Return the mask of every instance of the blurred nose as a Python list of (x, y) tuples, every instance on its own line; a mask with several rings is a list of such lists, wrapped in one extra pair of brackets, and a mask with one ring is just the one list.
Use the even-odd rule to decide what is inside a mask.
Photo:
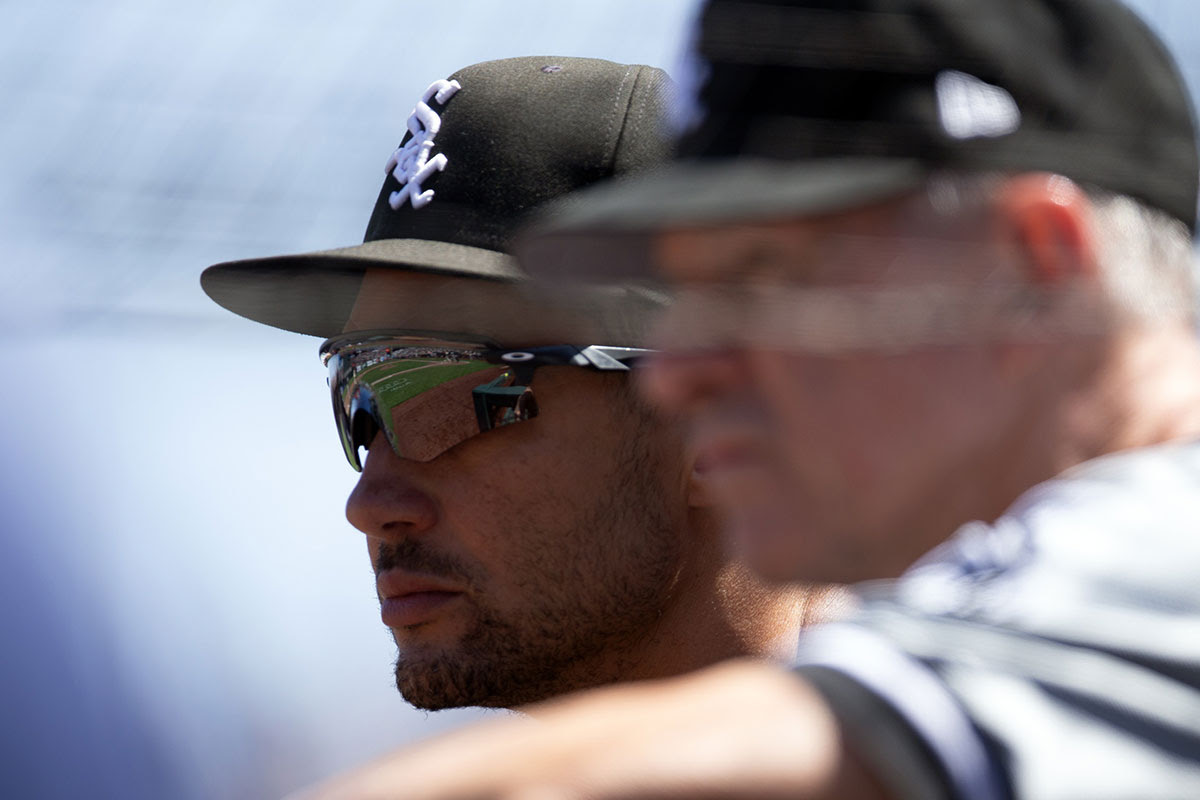
[(360, 478), (347, 500), (346, 517), (351, 524), (371, 538), (392, 539), (420, 533), (433, 527), (437, 519), (437, 508), (432, 498), (419, 485), (417, 472), (424, 465), (397, 456), (381, 433), (377, 433), (371, 444)]
[(637, 371), (639, 388), (646, 398), (665, 412), (676, 414), (686, 414), (724, 394), (731, 392), (744, 383), (744, 370), (734, 350), (707, 350), (696, 352), (663, 352), (646, 359)]

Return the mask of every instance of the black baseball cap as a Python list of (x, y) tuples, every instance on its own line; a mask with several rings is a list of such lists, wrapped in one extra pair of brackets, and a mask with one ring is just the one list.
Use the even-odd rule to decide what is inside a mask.
[(702, 11), (690, 62), (698, 89), (692, 98), (696, 122), (679, 140), (676, 159), (666, 168), (628, 182), (586, 190), (548, 208), (552, 212), (518, 240), (517, 255), (539, 278), (568, 269), (575, 274), (601, 276), (649, 272), (644, 237), (655, 228), (836, 212), (915, 189), (935, 171), (1058, 173), (1081, 183), (1134, 197), (1196, 228), (1198, 165), (1194, 119), (1182, 77), (1161, 43), (1132, 11), (1116, 0), (708, 0)]
[(615, 339), (604, 344), (623, 344), (637, 338), (644, 312), (660, 300), (637, 290), (548, 295), (520, 285), (525, 276), (508, 252), (512, 236), (532, 209), (555, 197), (598, 181), (645, 169), (664, 160), (670, 147), (665, 121), (669, 79), (662, 70), (595, 59), (541, 56), (505, 59), (472, 65), (432, 84), (413, 109), (400, 145), (386, 164), (386, 176), (368, 224), (363, 244), (318, 252), (234, 261), (210, 266), (201, 276), (202, 289), (221, 306), (253, 320), (295, 332), (330, 337), (354, 328), (353, 312), (364, 291), (382, 287), (387, 297), (371, 299), (390, 308), (389, 326), (486, 336), (501, 342), (538, 338), (536, 322), (550, 315), (591, 315), (598, 326), (593, 335)]

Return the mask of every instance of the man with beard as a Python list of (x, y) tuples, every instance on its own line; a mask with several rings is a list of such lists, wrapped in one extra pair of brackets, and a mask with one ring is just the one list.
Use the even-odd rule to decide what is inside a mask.
[(680, 288), (657, 336), (664, 352), (647, 360), (644, 387), (656, 404), (688, 418), (689, 434), (742, 555), (762, 574), (785, 579), (859, 581), (860, 606), (849, 620), (806, 631), (795, 671), (759, 663), (727, 665), (659, 684), (604, 689), (550, 706), (538, 725), (493, 724), (388, 760), (315, 795), (324, 798), (431, 798), (1179, 798), (1200, 796), (1200, 348), (1195, 336), (1194, 263), (1198, 166), (1194, 120), (1180, 76), (1159, 42), (1126, 7), (1110, 0), (756, 0), (709, 0), (701, 23), (699, 124), (682, 139), (677, 161), (653, 175), (585, 193), (517, 250), (532, 271), (558, 277), (567, 268), (610, 279), (651, 272)]
[[(632, 390), (627, 375), (639, 356), (642, 320), (660, 301), (656, 295), (633, 291), (539, 293), (522, 285), (522, 273), (506, 252), (513, 230), (534, 206), (604, 177), (644, 170), (664, 157), (667, 145), (662, 125), (667, 78), (660, 70), (590, 59), (549, 57), (508, 59), (474, 65), (428, 87), (409, 117), (406, 136), (393, 154), (362, 245), (316, 253), (225, 263), (206, 270), (202, 287), (220, 304), (253, 320), (323, 338), (337, 430), (348, 462), (362, 474), (346, 505), (349, 522), (366, 534), (384, 620), (397, 642), (396, 683), (407, 701), (425, 710), (461, 706), (516, 707), (570, 691), (618, 681), (675, 675), (736, 655), (790, 657), (800, 624), (815, 611), (818, 594), (766, 585), (724, 554), (703, 474), (672, 423), (655, 418)], [(567, 343), (552, 336), (570, 319), (579, 337)]]

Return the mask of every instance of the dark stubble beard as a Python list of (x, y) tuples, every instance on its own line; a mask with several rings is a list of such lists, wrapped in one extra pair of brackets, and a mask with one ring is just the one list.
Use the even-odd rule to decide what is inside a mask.
[[(653, 633), (678, 579), (680, 556), (678, 537), (663, 494), (662, 467), (644, 437), (653, 437), (648, 419), (636, 424), (606, 479), (580, 489), (579, 496), (556, 500), (575, 514), (549, 516), (567, 520), (572, 530), (545, 530), (514, 519), (505, 535), (540, 543), (563, 541), (563, 549), (548, 553), (526, 552), (527, 563), (504, 565), (528, 601), (518, 619), (477, 603), (475, 620), (453, 651), (408, 660), (402, 649), (395, 664), (396, 686), (407, 701), (418, 708), (433, 710), (465, 706), (514, 707), (618, 679), (635, 663), (637, 646)], [(463, 572), (429, 554), (396, 554), (401, 562), (417, 562), (440, 573)]]

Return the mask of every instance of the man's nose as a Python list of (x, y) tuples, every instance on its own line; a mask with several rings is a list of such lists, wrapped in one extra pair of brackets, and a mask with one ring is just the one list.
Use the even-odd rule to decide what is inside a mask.
[(689, 352), (662, 352), (647, 358), (637, 370), (638, 388), (649, 401), (668, 413), (685, 415), (714, 398), (736, 388), (744, 379), (742, 366), (735, 352), (727, 349)]
[(421, 486), (420, 474), (424, 464), (397, 457), (382, 433), (377, 433), (371, 443), (368, 456), (359, 480), (349, 496), (346, 507), (346, 517), (353, 526), (372, 538), (398, 538), (429, 530), (436, 522), (438, 513), (435, 501)]

